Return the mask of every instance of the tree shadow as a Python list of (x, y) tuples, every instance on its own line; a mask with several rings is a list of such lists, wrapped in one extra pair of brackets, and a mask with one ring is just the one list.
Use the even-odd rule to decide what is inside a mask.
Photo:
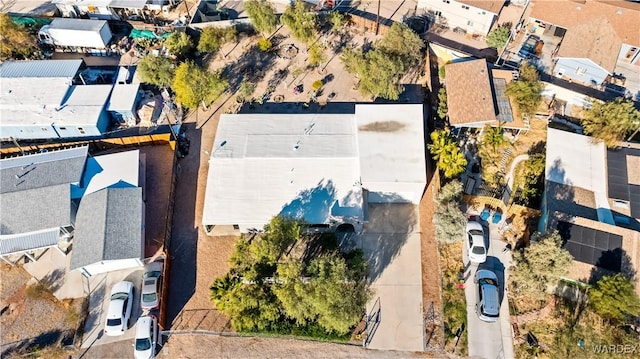
[(337, 191), (332, 180), (321, 179), (315, 187), (303, 190), (298, 194), (296, 198), (283, 206), (279, 214), (283, 216), (297, 219), (301, 219), (310, 224), (321, 224), (328, 223), (332, 216), (332, 209), (334, 202), (338, 200), (337, 195)]
[(6, 358), (14, 356), (12, 355), (31, 357), (31, 352), (35, 352), (42, 348), (54, 345), (72, 340), (75, 333), (74, 330), (68, 330), (64, 331), (57, 329), (56, 330), (52, 330), (42, 333), (37, 336), (6, 345), (7, 344), (3, 344), (4, 348), (0, 354), (0, 357)]
[(528, 155), (542, 154), (546, 153), (546, 141), (538, 141), (531, 146), (527, 152)]
[(591, 270), (589, 277), (583, 280), (592, 285), (605, 276), (619, 273), (623, 275), (631, 281), (635, 281), (636, 279), (637, 272), (633, 265), (631, 258), (624, 249), (620, 248), (614, 248), (616, 249), (604, 251), (598, 259), (596, 265)]
[(46, 282), (49, 287), (52, 293), (54, 293), (61, 288), (64, 283), (66, 273), (65, 269), (61, 268), (57, 268), (51, 272), (47, 273), (44, 277), (39, 280), (42, 282)]
[[(233, 63), (229, 64), (222, 69), (222, 75), (229, 80), (229, 92), (233, 93), (237, 91), (242, 81), (247, 81), (255, 84), (259, 82), (265, 77), (267, 72), (274, 66), (277, 57), (275, 52), (269, 51), (264, 51), (260, 50), (257, 44), (253, 44), (236, 59)], [(279, 37), (274, 39), (272, 41), (279, 41)]]

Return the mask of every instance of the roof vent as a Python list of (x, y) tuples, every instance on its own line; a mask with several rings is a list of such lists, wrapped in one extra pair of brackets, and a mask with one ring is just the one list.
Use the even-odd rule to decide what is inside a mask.
[(622, 9), (619, 9), (615, 12), (619, 15), (622, 15), (623, 11)]
[(582, 7), (580, 6), (575, 7), (578, 9), (576, 10), (580, 10), (578, 11), (582, 10)]

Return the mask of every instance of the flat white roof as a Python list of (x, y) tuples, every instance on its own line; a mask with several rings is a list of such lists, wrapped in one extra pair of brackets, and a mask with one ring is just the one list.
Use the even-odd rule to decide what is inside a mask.
[(363, 184), (374, 182), (397, 182), (426, 183), (426, 173), (425, 152), (423, 104), (369, 104), (356, 106), (355, 114), (358, 128), (358, 142), (361, 176)]
[(362, 217), (362, 185), (365, 179), (371, 182), (426, 182), (422, 105), (356, 105), (356, 114), (254, 114), (222, 115), (210, 155), (203, 219), (203, 224), (254, 224), (261, 227), (274, 216), (280, 214), (303, 218), (310, 223), (326, 223), (331, 216)]
[(254, 114), (250, 115), (222, 115), (220, 120), (209, 163), (210, 168), (207, 184), (203, 222), (209, 224), (255, 224), (260, 226), (268, 222), (274, 215), (281, 214), (305, 219), (308, 223), (325, 223), (332, 214), (361, 216), (362, 196), (361, 187), (357, 185), (359, 177), (354, 115), (317, 114), (307, 115), (279, 114)]
[(76, 75), (83, 63), (83, 59), (78, 59), (76, 60), (42, 60), (20, 61), (6, 61), (0, 65), (0, 77), (4, 78), (17, 77), (41, 77), (48, 78), (61, 77), (71, 79)]
[(137, 84), (116, 84), (113, 88), (109, 102), (107, 106), (107, 111), (122, 111), (127, 110), (134, 111), (133, 107), (137, 98), (140, 85), (136, 83)]
[(594, 138), (548, 127), (546, 149), (546, 167), (545, 171), (546, 179), (553, 182), (582, 188), (597, 193), (606, 193), (607, 186), (606, 155), (606, 147), (602, 141), (595, 142)]
[(63, 29), (67, 30), (88, 31), (97, 31), (101, 30), (105, 26), (107, 26), (107, 20), (86, 19), (66, 18), (54, 18), (50, 25), (49, 25), (51, 29)]
[(84, 189), (76, 186), (72, 186), (72, 198), (78, 198), (96, 192), (105, 188), (138, 187), (139, 177), (139, 150), (131, 150), (122, 152), (92, 157), (88, 157), (83, 178)]
[(69, 80), (64, 78), (1, 78), (0, 114), (3, 125), (50, 125), (54, 123), (61, 125), (78, 125), (95, 124), (103, 110), (111, 91), (111, 85), (90, 85), (72, 86)]

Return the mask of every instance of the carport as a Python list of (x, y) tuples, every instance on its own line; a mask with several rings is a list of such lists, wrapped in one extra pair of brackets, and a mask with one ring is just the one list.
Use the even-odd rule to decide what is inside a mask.
[(15, 264), (6, 257), (14, 255), (24, 255), (34, 262), (36, 261), (35, 252), (41, 250), (45, 250), (49, 248), (54, 247), (64, 255), (67, 255), (59, 246), (61, 231), (60, 227), (47, 229), (26, 233), (3, 235), (0, 236), (0, 258), (12, 266)]

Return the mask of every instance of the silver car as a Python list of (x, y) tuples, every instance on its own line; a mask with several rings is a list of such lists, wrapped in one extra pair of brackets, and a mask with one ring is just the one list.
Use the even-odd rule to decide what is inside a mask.
[(485, 269), (480, 269), (476, 273), (474, 282), (478, 284), (478, 293), (476, 305), (476, 312), (480, 320), (487, 322), (496, 322), (499, 316), (500, 305), (499, 300), (499, 287), (497, 275), (493, 272)]
[(156, 261), (148, 264), (145, 268), (142, 280), (141, 299), (141, 308), (144, 310), (151, 310), (159, 307), (159, 295), (160, 279), (164, 263)]

